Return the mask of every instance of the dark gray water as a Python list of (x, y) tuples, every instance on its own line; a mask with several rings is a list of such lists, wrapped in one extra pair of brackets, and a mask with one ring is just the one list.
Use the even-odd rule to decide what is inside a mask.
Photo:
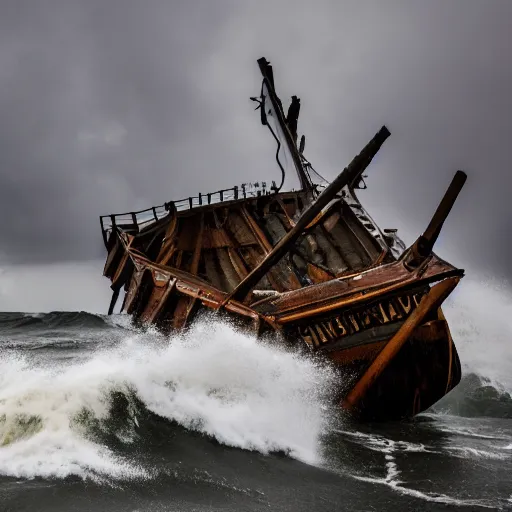
[(123, 316), (112, 319), (83, 313), (53, 313), (42, 315), (0, 313), (0, 511), (63, 511), (322, 510), (512, 510), (512, 401), (505, 387), (485, 375), (467, 372), (461, 385), (430, 412), (410, 422), (373, 425), (353, 425), (327, 401), (333, 382), (332, 370), (316, 361), (249, 338), (220, 323), (200, 323), (189, 335), (168, 340), (154, 332), (133, 330)]

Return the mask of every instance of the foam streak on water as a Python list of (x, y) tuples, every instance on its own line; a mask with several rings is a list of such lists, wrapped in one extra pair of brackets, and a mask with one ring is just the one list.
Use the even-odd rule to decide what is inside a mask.
[[(44, 476), (64, 477), (71, 474), (82, 476), (106, 475), (115, 478), (142, 476), (146, 473), (129, 461), (123, 460), (88, 435), (86, 427), (79, 421), (85, 412), (97, 419), (108, 417), (112, 392), (118, 391), (128, 396), (133, 392), (149, 411), (215, 438), (223, 444), (261, 452), (282, 451), (307, 462), (316, 462), (318, 440), (327, 420), (323, 405), (332, 377), (330, 371), (307, 359), (259, 342), (223, 323), (201, 322), (190, 333), (168, 340), (150, 332), (132, 333), (119, 345), (112, 349), (95, 351), (85, 362), (77, 362), (65, 367), (34, 367), (21, 355), (4, 357), (0, 363), (0, 474), (25, 477)], [(133, 425), (138, 425), (138, 418), (133, 416)]]
[[(432, 492), (415, 488), (414, 481), (412, 483), (402, 479), (402, 472), (399, 462), (399, 458), (404, 458), (404, 454), (410, 453), (425, 454), (435, 454), (446, 458), (446, 455), (463, 458), (471, 461), (484, 459), (499, 460), (505, 460), (509, 458), (506, 454), (476, 449), (472, 447), (459, 446), (437, 447), (430, 446), (420, 443), (401, 441), (396, 441), (379, 434), (356, 432), (341, 430), (334, 430), (343, 437), (372, 451), (379, 452), (384, 455), (383, 468), (384, 476), (378, 476), (369, 474), (368, 468), (363, 465), (350, 472), (343, 471), (346, 475), (358, 480), (386, 486), (401, 494), (429, 502), (465, 507), (469, 507), (473, 510), (478, 509), (494, 509), (499, 501), (495, 495), (491, 498), (475, 499), (464, 498), (439, 492)], [(451, 491), (454, 494), (464, 490), (455, 488)]]

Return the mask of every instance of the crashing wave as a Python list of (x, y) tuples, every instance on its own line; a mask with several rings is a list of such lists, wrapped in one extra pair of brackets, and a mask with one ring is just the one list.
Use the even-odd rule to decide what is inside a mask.
[(328, 367), (289, 351), (265, 344), (223, 323), (199, 322), (189, 333), (168, 339), (150, 332), (134, 333), (117, 347), (95, 351), (84, 363), (77, 361), (69, 366), (37, 367), (25, 357), (13, 354), (0, 361), (0, 418), (5, 418), (0, 423), (0, 474), (25, 477), (78, 475), (85, 478), (100, 475), (112, 477), (140, 474), (140, 469), (117, 455), (115, 444), (140, 442), (153, 436), (161, 423), (179, 425), (226, 445), (265, 453), (282, 452), (308, 462), (316, 461), (319, 438), (327, 425), (328, 415), (325, 406), (333, 375)]

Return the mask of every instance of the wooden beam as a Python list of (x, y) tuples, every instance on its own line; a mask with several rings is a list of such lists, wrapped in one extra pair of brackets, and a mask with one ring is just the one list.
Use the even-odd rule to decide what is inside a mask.
[(162, 264), (166, 264), (170, 257), (174, 251), (175, 243), (175, 232), (177, 227), (178, 221), (175, 208), (173, 203), (173, 208), (168, 215), (170, 218), (162, 243), (161, 249), (156, 259), (156, 262)]
[(449, 186), (436, 210), (426, 230), (415, 242), (407, 252), (405, 256), (405, 262), (408, 268), (417, 268), (431, 253), (439, 235), (443, 225), (467, 179), (467, 174), (459, 170), (455, 174)]
[(346, 185), (350, 182), (352, 178), (366, 168), (390, 134), (389, 130), (384, 125), (374, 137), (352, 161), (318, 197), (301, 216), (294, 227), (279, 241), (265, 258), (233, 291), (225, 301), (232, 299), (243, 300), (251, 290), (260, 280), (291, 248), (293, 244), (302, 234), (304, 230), (341, 190)]
[(204, 213), (202, 213), (200, 217), (200, 221), (197, 235), (196, 244), (191, 265), (190, 272), (192, 274), (197, 275), (199, 267), (199, 263), (203, 244), (203, 236), (205, 219), (204, 218)]
[[(226, 248), (230, 261), (236, 272), (238, 276), (237, 282), (239, 282), (248, 275), (248, 271), (241, 258), (235, 250), (238, 246), (237, 242), (225, 228), (223, 224), (220, 221), (215, 211), (214, 210), (213, 215), (216, 227), (222, 234), (224, 238), (228, 244)], [(228, 216), (229, 212), (225, 212), (228, 214), (225, 216)]]
[(242, 215), (250, 230), (253, 234), (264, 253), (267, 254), (272, 250), (272, 244), (268, 240), (263, 232), (259, 226), (247, 210), (245, 206), (243, 206), (240, 211), (241, 211)]
[(377, 379), (388, 366), (400, 350), (410, 337), (415, 329), (421, 324), (426, 316), (431, 310), (439, 308), (441, 304), (453, 290), (458, 283), (460, 279), (459, 277), (451, 277), (433, 286), (427, 294), (423, 296), (418, 306), (407, 319), (402, 326), (389, 341), (368, 368), (356, 384), (348, 394), (342, 403), (343, 407), (351, 411), (355, 410), (360, 402)]

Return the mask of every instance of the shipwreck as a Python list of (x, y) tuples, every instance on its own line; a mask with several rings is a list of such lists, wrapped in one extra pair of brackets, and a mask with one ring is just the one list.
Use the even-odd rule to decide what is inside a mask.
[[(361, 420), (391, 420), (411, 417), (430, 407), (461, 381), (461, 364), (441, 306), (465, 273), (437, 256), (432, 250), (445, 221), (465, 181), (465, 173), (458, 170), (426, 229), (409, 248), (400, 240), (395, 229), (380, 229), (360, 202), (355, 191), (365, 187), (364, 173), (390, 133), (384, 125), (344, 170), (330, 183), (317, 179), (319, 175), (304, 155), (305, 139), (297, 134), (300, 100), (294, 95), (286, 113), (276, 91), (272, 66), (264, 57), (257, 61), (263, 77), (260, 95), (254, 99), (262, 124), (269, 129), (277, 145), (276, 160), (281, 173), (281, 184), (235, 187), (167, 203), (147, 210), (99, 217), (107, 256), (103, 274), (110, 279), (113, 295), (108, 314), (112, 314), (121, 289), (125, 292), (121, 309), (142, 324), (153, 324), (164, 331), (186, 329), (203, 310), (213, 310), (232, 318), (243, 328), (249, 328), (260, 337), (277, 331), (276, 342), (299, 345), (332, 361), (344, 376), (335, 400)], [(296, 190), (286, 190), (283, 184), (291, 171), (299, 183)]]

